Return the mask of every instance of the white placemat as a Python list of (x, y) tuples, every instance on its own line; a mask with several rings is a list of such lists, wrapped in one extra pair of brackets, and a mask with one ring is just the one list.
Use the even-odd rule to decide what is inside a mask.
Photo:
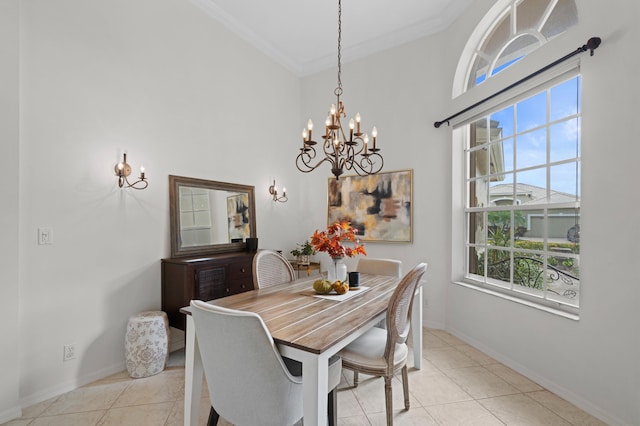
[(332, 293), (323, 295), (313, 293), (313, 297), (321, 298), (329, 300), (339, 301), (343, 301), (362, 293), (370, 288), (365, 286), (360, 286), (358, 290), (349, 290), (347, 293), (340, 295), (336, 293)]

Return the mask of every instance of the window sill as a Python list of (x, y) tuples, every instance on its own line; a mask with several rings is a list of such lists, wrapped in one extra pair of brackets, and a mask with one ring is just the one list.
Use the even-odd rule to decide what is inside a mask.
[(555, 315), (572, 320), (577, 321), (579, 320), (579, 314), (572, 313), (531, 301), (519, 298), (497, 291), (482, 287), (477, 285), (462, 281), (452, 281), (453, 284), (468, 288), (476, 291), (524, 305), (528, 307), (536, 309)]

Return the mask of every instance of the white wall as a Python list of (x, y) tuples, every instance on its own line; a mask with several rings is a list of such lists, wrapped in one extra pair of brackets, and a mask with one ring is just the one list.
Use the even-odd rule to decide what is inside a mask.
[[(366, 244), (371, 257), (380, 255), (402, 259), (406, 270), (422, 259), (429, 262), (425, 301), (425, 324), (445, 328), (611, 424), (637, 424), (640, 414), (638, 403), (640, 399), (640, 336), (636, 311), (640, 299), (634, 264), (639, 251), (635, 245), (640, 236), (634, 211), (640, 200), (635, 189), (638, 126), (636, 100), (640, 90), (634, 71), (640, 66), (635, 44), (638, 40), (638, 4), (631, 0), (605, 2), (579, 2), (580, 24), (553, 42), (553, 48), (538, 56), (540, 67), (578, 48), (592, 36), (601, 36), (604, 42), (593, 58), (584, 54), (583, 130), (582, 245), (581, 321), (574, 321), (491, 296), (451, 283), (452, 265), (457, 265), (462, 252), (452, 249), (452, 229), (459, 230), (460, 211), (450, 206), (459, 204), (458, 186), (452, 192), (452, 131), (445, 127), (435, 130), (432, 123), (473, 102), (450, 99), (458, 59), (470, 34), (495, 1), (474, 1), (462, 17), (443, 33), (351, 63), (343, 63), (344, 100), (348, 116), (360, 111), (367, 126), (377, 124), (386, 170), (414, 168), (414, 240), (412, 244)], [(336, 84), (335, 70), (303, 78), (301, 129), (308, 116), (320, 123), (333, 99), (332, 92)], [(309, 225), (323, 223), (326, 212), (325, 198), (309, 199)], [(317, 175), (301, 177), (321, 191), (330, 172), (327, 167)], [(479, 92), (472, 95), (476, 100), (489, 93)]]
[(0, 324), (5, 324), (0, 342), (0, 375), (2, 379), (0, 385), (0, 424), (4, 421), (20, 415), (19, 396), (20, 353), (19, 349), (18, 306), (19, 277), (18, 272), (18, 248), (19, 243), (18, 226), (19, 220), (18, 199), (18, 153), (19, 149), (18, 96), (18, 55), (19, 25), (18, 27), (19, 0), (0, 1), (0, 169), (3, 173), (4, 184), (0, 186), (0, 198), (2, 202), (0, 210), (0, 233), (2, 240), (0, 247)]
[[(299, 81), (293, 75), (230, 33), (187, 0), (71, 0), (21, 1), (20, 82), (21, 137), (20, 142), (20, 295), (1, 299), (2, 313), (14, 319), (1, 322), (15, 328), (19, 305), (20, 358), (20, 399), (25, 406), (124, 368), (124, 333), (128, 317), (138, 311), (160, 308), (160, 259), (169, 256), (168, 174), (255, 185), (259, 236), (262, 246), (283, 246), (288, 237), (267, 224), (294, 223), (295, 210), (273, 205), (266, 190), (273, 177), (288, 184), (296, 174), (290, 150), (281, 147), (282, 135), (298, 135)], [(150, 182), (147, 190), (118, 189), (113, 169), (126, 149), (135, 174), (143, 164)], [(53, 228), (53, 245), (36, 246), (36, 232), (41, 225)], [(62, 348), (65, 343), (76, 343), (78, 359), (62, 363)], [(13, 353), (5, 361), (6, 351), (2, 351), (0, 368), (16, 364)], [(3, 193), (16, 200), (15, 194), (3, 187)], [(15, 223), (16, 212), (9, 211), (11, 222)], [(15, 343), (15, 335), (11, 336), (4, 343)]]

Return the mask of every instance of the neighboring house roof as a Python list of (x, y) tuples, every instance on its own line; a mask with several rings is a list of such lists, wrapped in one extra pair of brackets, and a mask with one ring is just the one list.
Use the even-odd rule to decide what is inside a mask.
[[(520, 200), (521, 204), (540, 204), (547, 203), (546, 196), (546, 189), (538, 186), (518, 183), (515, 188), (515, 194), (517, 199)], [(490, 191), (490, 197), (491, 201), (498, 199), (511, 198), (514, 192), (513, 183), (507, 183), (491, 186)], [(550, 202), (555, 203), (573, 202), (580, 199), (574, 195), (562, 192), (551, 190), (550, 193)]]

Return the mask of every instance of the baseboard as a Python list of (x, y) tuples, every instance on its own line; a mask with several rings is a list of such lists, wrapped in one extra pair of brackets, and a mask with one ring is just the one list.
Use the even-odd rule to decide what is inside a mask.
[(3, 424), (10, 421), (18, 418), (22, 416), (22, 411), (20, 406), (16, 406), (8, 409), (4, 411), (0, 412), (0, 424)]
[(126, 369), (124, 361), (113, 365), (87, 374), (70, 381), (45, 389), (20, 399), (21, 407), (28, 407), (58, 396), (76, 389), (80, 387), (93, 382), (123, 371)]
[(471, 337), (454, 329), (447, 328), (446, 331), (510, 368), (526, 377), (558, 396), (570, 402), (582, 410), (604, 422), (611, 426), (622, 426), (628, 424), (616, 416), (612, 415), (604, 410), (600, 407), (596, 406), (591, 402), (547, 378), (540, 375), (530, 370), (525, 366), (497, 352)]

